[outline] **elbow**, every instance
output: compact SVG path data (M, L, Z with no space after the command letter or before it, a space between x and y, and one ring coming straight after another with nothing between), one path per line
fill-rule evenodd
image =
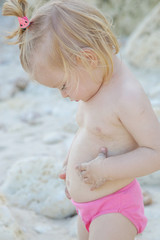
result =
M156 171L160 170L160 148L149 148L152 152L153 156L152 154L153 158L152 159L154 160L153 163L155 166L155 171Z

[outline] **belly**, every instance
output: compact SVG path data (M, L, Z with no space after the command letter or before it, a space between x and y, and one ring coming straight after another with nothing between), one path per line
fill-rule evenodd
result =
M97 157L100 147L105 146L108 150L108 157L111 156L121 154L132 150L135 148L136 144L132 141L124 137L123 140L121 135L120 140L116 139L101 138L88 132L87 130L81 129L75 140L72 145L69 156L66 174L66 181L67 187L72 199L77 202L86 202L94 200L112 193L116 191L130 183L133 179L132 178L128 179L119 180L106 182L103 186L93 191L90 191L90 185L83 182L80 178L75 169L75 167L78 163L87 162Z

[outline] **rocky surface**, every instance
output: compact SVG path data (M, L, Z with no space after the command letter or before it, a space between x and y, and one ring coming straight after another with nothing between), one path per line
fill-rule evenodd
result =
M160 49L160 40L159 42L160 36L160 2L141 23L132 34L128 40L125 50L125 54L126 58L129 62L137 67L151 70L156 69L154 70L159 70L160 68L160 51L157 50Z
M137 0L131 1L133 0L94 0L93 2L98 6L108 19L112 18L113 19L113 23L114 29L117 34L117 36L127 36L131 34L136 28L139 23L143 21L143 20L150 12L159 2L158 0L140 0L142 1ZM92 0L88 1L92 2Z
M62 164L65 159L70 145L77 129L75 118L77 106L77 102L71 102L67 99L62 99L57 90L46 88L28 80L27 76L21 68L18 56L18 47L4 45L1 40L0 49L1 53L0 60L0 139L0 190L1 194L6 194L7 200L0 201L0 240L21 240L26 239L35 240L57 240L61 239L70 240L77 240L76 223L77 215L58 219L54 218L53 210L51 205L56 204L56 216L61 213L61 206L58 206L58 200L55 204L54 191L59 199L63 194L63 184L57 178L58 172ZM160 212L160 193L159 189L160 171L138 179L143 190L149 192L152 198L152 204L145 207L145 213L148 219L148 223L147 227L143 233L137 236L136 240L159 240L160 232L159 226ZM149 71L129 65L129 66L142 84L150 100L154 110L160 121L160 90L159 71ZM15 21L13 17L7 19L0 17L1 22L0 31L4 27L11 29ZM119 55L125 62L124 47L126 46L128 39L121 39L122 50ZM44 158L53 170L43 175L44 165ZM38 191L42 190L42 194L34 194L34 186L40 186L42 181L42 186ZM17 83L20 79L25 79L26 83L23 87L17 87ZM29 201L33 202L41 201L41 204L36 203L34 208L29 208ZM48 196L50 200L48 206L45 200L42 205L43 196ZM12 85L14 94L8 94L7 87ZM43 212L44 206L47 210L52 212L51 216L46 217L46 212ZM35 170L35 161L39 163ZM71 215L70 209L66 216ZM56 174L53 168L57 166ZM52 176L54 176L54 182L52 182ZM45 190L45 181L49 181L47 182ZM66 202L66 209L69 208ZM8 227L6 236L6 226ZM52 166L53 159L55 164ZM17 178L22 179L19 182ZM22 199L25 200L23 205ZM23 174L20 173L23 169Z
M58 177L62 167L60 163L60 159L52 157L41 157L37 158L32 157L32 158L27 159L16 162L10 169L7 173L7 176L4 183L1 187L2 192L7 198L12 205L28 209L33 210L37 213L51 218L64 218L72 215L75 213L75 209L71 203L65 196L64 187L64 183ZM57 144L54 141L53 144Z
M129 0L87 0L87 3L88 2L95 5L99 7L99 8L105 15L105 16L111 20L111 17L113 20L115 32L117 33L117 36L127 36L131 34L132 32L137 26L150 12L159 2L159 0L133 0L135 1ZM28 0L29 4L32 6L31 8L32 10L34 5L35 6L39 6L48 1L50 0ZM30 10L29 15L31 15L31 11Z
M3 240L24 240L24 236L23 232L18 225L18 224L12 214L7 204L7 202L4 196L2 195L0 195L0 239Z

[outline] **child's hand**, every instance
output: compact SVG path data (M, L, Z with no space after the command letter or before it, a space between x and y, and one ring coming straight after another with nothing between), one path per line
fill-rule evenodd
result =
M99 154L98 154L97 158L94 159L90 161L85 163L81 163L81 164L76 166L76 170L77 170L79 175L84 182L91 185L91 191L92 191L100 187L107 181L107 177L102 175L103 169L103 163L105 160L107 156L107 148L103 147L100 150Z
M59 178L63 180L67 179L66 178L66 166L64 166L60 174L59 173Z

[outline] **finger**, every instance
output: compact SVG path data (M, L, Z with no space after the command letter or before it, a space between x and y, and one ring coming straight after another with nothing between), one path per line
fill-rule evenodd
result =
M108 149L105 147L102 147L101 150L101 152L105 154L106 156L108 152Z
M92 191L93 191L98 188L97 187L96 185L92 185L90 189Z
M88 178L84 178L83 181L86 183L88 183L89 178L88 180Z
M59 176L60 179L65 180L66 178L66 173L60 173Z
M77 169L77 173L81 180L83 180L82 172Z
M83 178L88 177L87 175L87 171L83 170L85 171L81 171L80 174L81 174Z
M90 191L91 190L92 191L97 189L102 185L94 183L91 187Z
M87 177L86 177L82 180L87 184L92 184L92 181Z
M76 166L76 169L82 172L83 171L87 170L87 164L85 162L84 164L80 164Z
M101 147L99 151L98 156L102 156L105 157L103 156L107 157L107 152L108 152L106 147Z
M82 181L84 181L85 178L89 178L88 177L86 173L86 171L83 171L79 172L79 175Z

